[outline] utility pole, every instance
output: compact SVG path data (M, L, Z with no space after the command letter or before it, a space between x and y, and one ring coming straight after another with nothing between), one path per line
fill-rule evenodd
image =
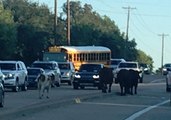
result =
M164 51L164 39L167 35L168 37L168 34L163 34L165 33L157 35L162 37L162 48L161 61L161 73L163 76L163 69L162 71L163 67L163 63Z
M54 45L57 44L57 40L56 36L57 30L57 0L54 0Z
M128 11L127 18L127 22L126 35L126 40L128 40L128 36L129 28L129 24L130 14L130 10L136 9L137 8L132 8L129 6L127 7L123 7L123 9L127 9Z
M136 9L137 8L132 8L129 6L127 7L123 7L123 9L127 9L128 11L127 18L127 22L126 33L126 37L124 49L124 55L123 56L126 60L126 50L127 52L126 48L126 44L129 38L128 36L129 30L129 24L130 14L130 10Z
M67 0L67 43L69 47L70 45L70 4L69 0Z

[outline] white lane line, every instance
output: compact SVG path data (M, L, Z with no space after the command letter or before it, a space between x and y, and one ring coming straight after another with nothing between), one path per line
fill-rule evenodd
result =
M85 104L96 105L100 105L113 106L121 106L126 107L124 106L131 107L150 107L146 105L137 105L125 104L121 104L107 103L100 103L86 102L80 102L81 104Z
M151 106L148 107L140 111L135 113L129 117L124 120L133 120L145 113L151 110L152 109L153 109L160 106L161 105L165 104L166 103L170 102L170 100L165 100L167 101L164 101L155 105Z

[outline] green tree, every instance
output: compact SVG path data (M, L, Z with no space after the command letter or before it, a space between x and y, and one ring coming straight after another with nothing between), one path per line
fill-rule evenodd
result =
M14 55L16 51L16 41L17 43L16 34L16 30L15 25L13 19L13 15L12 17L11 11L7 10L5 10L2 3L0 3L0 29L1 27L0 32L0 49L1 47L0 57L1 61L3 59L11 59L11 56L15 56Z
M152 57L148 55L146 55L146 53L141 50L138 50L137 62L138 61L140 63L144 63L149 65L152 71L153 67L153 62L154 64Z
M14 18L14 21L17 27L17 51L16 58L19 59L23 60L26 64L29 64L38 59L43 51L48 47L51 42L52 38L54 37L53 34L53 19L51 19L53 16L46 5L43 5L39 6L38 3L33 3L27 0L5 0L4 3L5 8L11 10L13 14Z

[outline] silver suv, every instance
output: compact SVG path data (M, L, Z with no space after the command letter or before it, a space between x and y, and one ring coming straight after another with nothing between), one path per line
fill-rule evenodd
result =
M13 91L18 92L20 88L24 91L28 90L27 89L27 82L28 76L27 78L28 73L25 65L22 61L0 61L0 67L2 72L5 76L4 85L5 88L11 88Z
M73 63L71 62L58 62L61 73L61 82L63 83L67 82L65 83L68 83L68 85L72 85L72 84L74 77L75 73L75 69Z
M61 74L60 70L58 66L58 63L54 61L37 61L33 62L33 63L31 67L35 67L38 68L36 67L44 69L46 74L50 75L52 78L53 80L54 78L54 84L59 87L61 83Z

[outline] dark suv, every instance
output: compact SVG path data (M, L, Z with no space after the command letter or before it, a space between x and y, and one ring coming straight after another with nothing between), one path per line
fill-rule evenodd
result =
M79 67L81 68L76 73L74 77L73 86L74 89L78 89L80 87L82 89L84 89L85 85L86 86L98 87L98 89L102 88L100 86L99 75L99 71L105 66L102 64L83 64Z

